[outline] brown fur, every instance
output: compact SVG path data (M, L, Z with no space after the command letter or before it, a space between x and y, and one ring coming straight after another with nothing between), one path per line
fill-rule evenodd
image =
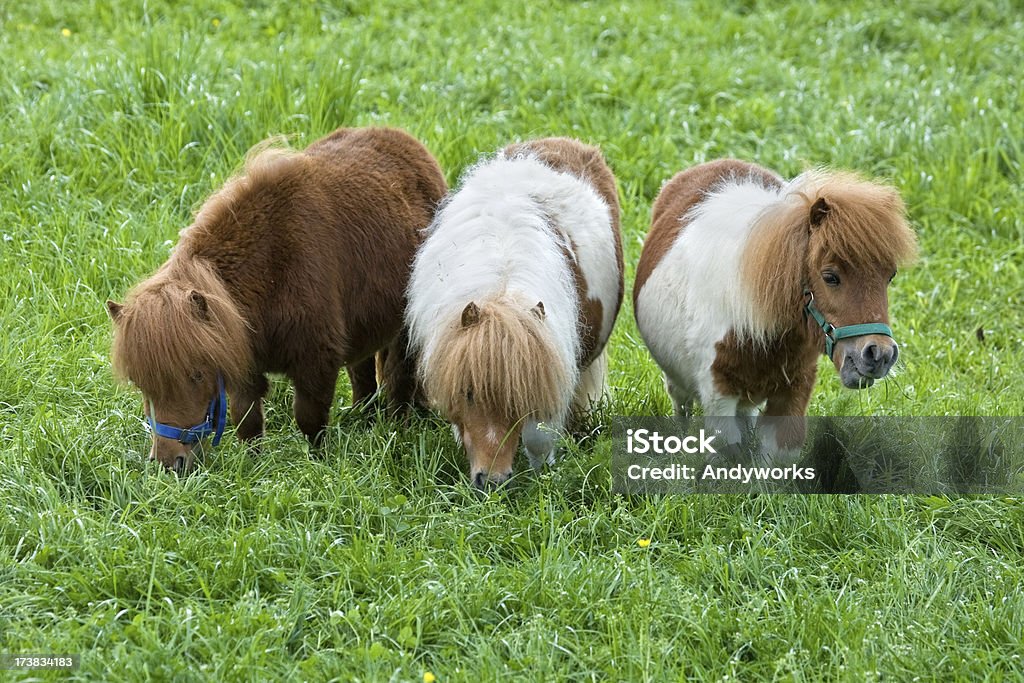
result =
M784 412L776 414L804 414L816 377L820 330L816 333L807 326L801 325L786 334L772 338L767 344L748 339L740 340L733 331L716 344L716 356L711 367L717 389L724 395L739 396L743 402L751 406L759 405L770 397L787 396L786 410L798 410L798 412Z
M582 270L573 256L575 252L575 244L571 243L567 248L563 248L569 268L572 273L580 303L579 314L580 352L579 368L584 368L590 365L604 348L607 340L598 338L602 329L604 315L603 304L599 298L590 298L586 296L588 286ZM612 312L613 317L617 315L617 309ZM621 283L619 299L621 304ZM620 282L622 277L620 268Z
M173 261L176 267L162 266L153 277L139 284L132 292L129 302L117 312L118 333L114 338L112 355L114 372L119 378L132 380L137 386L146 388L147 397L161 404L179 398L184 376L193 369L218 368L228 385L235 385L247 379L253 360L248 326L227 290L208 262L193 260ZM201 292L202 299L192 299Z
M242 439L260 435L263 428L260 404L267 387L264 372L284 372L296 385L296 421L311 440L325 427L339 368L349 366L355 399L365 398L377 388L373 375L374 353L395 341L401 328L409 272L422 227L428 225L447 187L437 163L421 143L398 129L339 129L301 152L260 148L248 158L243 172L229 181L203 205L166 264L153 277L134 288L123 308L112 303L110 310L115 319L114 366L120 376L131 380L156 403L178 391L194 364L225 375L233 416ZM190 317L186 299L193 290L210 302L211 321ZM408 364L397 359L390 363L395 372L408 373ZM395 377L395 383L412 392L407 378ZM404 344L399 343L391 351L405 357Z
M591 185L609 208L614 236L615 251L619 280L619 292L615 310L605 312L599 299L588 297L586 281L572 254L567 254L567 260L571 267L576 284L580 305L581 354L580 368L587 367L603 350L608 339L598 339L605 313L610 314L614 320L621 305L624 288L623 279L624 267L620 228L620 205L614 176L604 159L600 149L569 138L553 137L509 145L502 152L509 157L532 155L554 170L570 174L586 181Z

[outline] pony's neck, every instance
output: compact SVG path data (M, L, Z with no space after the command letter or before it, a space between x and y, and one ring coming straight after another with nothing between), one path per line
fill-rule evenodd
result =
M741 261L741 280L744 284L749 305L745 331L755 339L765 343L774 337L804 329L802 298L808 277L807 266L808 243L805 214L797 203L788 195L763 212L753 224Z
M214 260L190 250L181 249L176 251L168 261L166 265L166 275L168 279L173 280L182 285L189 284L199 292L217 297L234 305L234 298L225 280L221 275L219 266Z

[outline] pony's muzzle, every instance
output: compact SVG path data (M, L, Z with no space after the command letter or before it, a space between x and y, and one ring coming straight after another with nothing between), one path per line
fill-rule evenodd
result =
M877 380L886 376L897 361L899 354L898 344L892 339L883 335L869 335L847 344L842 350L842 362L839 369L842 382L845 387L852 389L860 389L870 387Z
M885 376L896 362L899 354L898 344L890 340L888 344L871 342L862 349L859 369L863 374L877 379Z
M153 443L149 456L150 461L158 462L167 470L173 471L177 475L182 476L192 471L195 459L192 446L181 444L177 442L158 438Z
M495 490L506 484L511 476L511 472L491 472L479 471L473 476L472 481L474 488L483 491L490 491Z
M509 428L486 420L458 425L457 432L460 436L468 456L470 467L470 477L473 487L482 491L490 491L504 485L512 476L514 460L522 429L519 425Z

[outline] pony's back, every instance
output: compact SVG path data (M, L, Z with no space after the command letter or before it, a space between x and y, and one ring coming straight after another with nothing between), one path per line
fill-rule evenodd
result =
M413 205L414 210L426 217L425 226L429 223L437 206L447 190L440 166L422 143L404 131L391 128L342 128L313 144L304 151L306 155L349 166L358 165L362 173L375 176L387 183L401 182L404 186L402 193Z
M563 362L574 366L579 338L574 329L579 305L567 259L568 240L563 228L563 209L544 200L553 183L564 184L557 173L535 159L512 159L496 158L481 163L466 174L458 192L452 195L439 211L417 256L410 281L408 315L413 346L423 351L425 364L432 357L438 329L453 323L467 303L502 296L519 301L526 309L542 300L557 338L563 342L558 350Z
M582 341L581 366L589 365L603 351L622 302L624 288L623 277L624 268L620 228L620 211L615 179L600 150L572 139L558 137L513 144L505 148L503 154L508 158L535 157L553 170L578 179L595 191L607 209L607 216L582 212L565 227L572 249L571 267L574 273L581 310ZM574 207L566 207L566 213L572 215Z
M359 329L361 338L349 339L347 352L359 355L372 352L395 334L403 313L408 272L424 227L428 225L445 191L443 176L435 160L421 144L406 133L391 129L341 129L301 151L267 148L250 155L244 170L204 204L191 227L183 231L179 252L211 260L230 288L241 294L240 304L248 320L260 329L294 326L297 319L318 327L318 337L340 339ZM345 311L344 325L336 312Z

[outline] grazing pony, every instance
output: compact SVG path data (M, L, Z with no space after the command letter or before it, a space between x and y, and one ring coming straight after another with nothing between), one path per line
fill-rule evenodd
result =
M805 414L816 376L816 357L823 352L832 361L845 388L865 388L888 373L900 353L888 325L887 288L900 264L914 257L916 238L905 220L902 200L894 188L869 182L853 174L812 171L786 182L769 170L742 161L718 160L679 173L665 185L654 204L651 228L638 265L634 291L635 314L639 330L661 370L677 414L688 414L694 399L700 399L705 415L721 417L722 441L731 444L741 441L741 419L749 424L764 403L764 416L758 424L763 455L774 462L797 455L805 437Z
M534 469L554 461L555 435L564 428L572 407L585 412L604 395L606 366L605 347L623 297L623 268L616 183L599 150L567 138L550 138L509 146L492 159L480 163L464 175L461 186L440 209L417 256L410 281L407 317L412 348L419 355L419 369L427 399L450 420L469 457L472 483L478 488L490 488L508 480L520 437Z
M263 435L262 399L269 388L265 373L283 373L295 384L294 415L301 430L315 446L326 426L340 367L347 367L355 403L369 399L377 391L377 360L389 400L397 406L413 399L416 379L402 331L406 284L422 228L428 225L447 188L438 164L422 144L402 131L387 128L339 129L300 152L260 146L249 154L244 170L205 202L166 263L130 292L125 304L106 302L114 324L113 359L114 372L143 391L145 414L154 434L150 457L181 473L191 468L193 449L212 433L216 444L223 429L227 394L238 436L245 441Z

